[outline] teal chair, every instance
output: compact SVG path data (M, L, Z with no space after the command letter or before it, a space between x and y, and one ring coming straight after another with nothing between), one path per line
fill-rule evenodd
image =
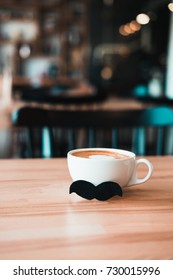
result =
M132 139L133 144L132 149L135 153L139 155L143 155L147 154L147 137L152 137L156 140L154 142L155 148L155 153L153 154L160 155L166 155L173 154L173 110L168 107L164 106L160 106L158 107L153 107L142 110L138 117L137 123L138 127L134 128L133 133L133 141Z

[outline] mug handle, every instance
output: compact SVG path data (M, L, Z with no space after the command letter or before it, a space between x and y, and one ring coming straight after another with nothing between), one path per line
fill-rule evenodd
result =
M135 166L134 171L130 180L131 181L129 181L127 186L129 186L143 183L147 181L151 176L153 171L153 167L150 161L146 159L142 158L143 159L137 159L135 162ZM147 166L148 167L148 171L147 175L143 178L139 178L136 176L137 168L140 164L143 164Z

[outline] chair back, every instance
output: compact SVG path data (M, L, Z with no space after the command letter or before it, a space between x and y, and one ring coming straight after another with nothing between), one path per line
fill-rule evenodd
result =
M149 155L154 154L158 155L167 154L173 154L173 112L170 108L163 106L153 107L147 109L106 111L100 110L50 110L39 108L25 107L20 109L13 113L13 125L19 127L25 127L25 134L26 139L25 144L27 148L29 156L34 157L35 153L34 141L40 144L41 148L39 157L49 157L66 156L67 151L75 148L90 147L110 147L133 150L137 155Z

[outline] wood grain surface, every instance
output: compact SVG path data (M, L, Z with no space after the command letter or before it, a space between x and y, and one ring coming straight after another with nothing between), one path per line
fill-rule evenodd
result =
M26 159L0 160L0 259L55 259L151 259L173 259L173 157L169 156L167 157L148 157L154 167L154 172L152 178L144 184L124 189L123 197L115 197L107 201L103 202L95 200L90 201L82 199L75 194L69 194L69 186L71 182L67 167L66 159ZM144 175L145 170L141 168L138 172L140 177Z

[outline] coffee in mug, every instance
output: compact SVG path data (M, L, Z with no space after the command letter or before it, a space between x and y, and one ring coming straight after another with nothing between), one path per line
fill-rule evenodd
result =
M98 149L90 149L86 150L82 150L78 151L78 150L72 153L73 157L74 156L85 158L98 159L105 157L105 160L110 158L117 159L129 158L129 155L119 153L119 152L112 151L108 150Z

